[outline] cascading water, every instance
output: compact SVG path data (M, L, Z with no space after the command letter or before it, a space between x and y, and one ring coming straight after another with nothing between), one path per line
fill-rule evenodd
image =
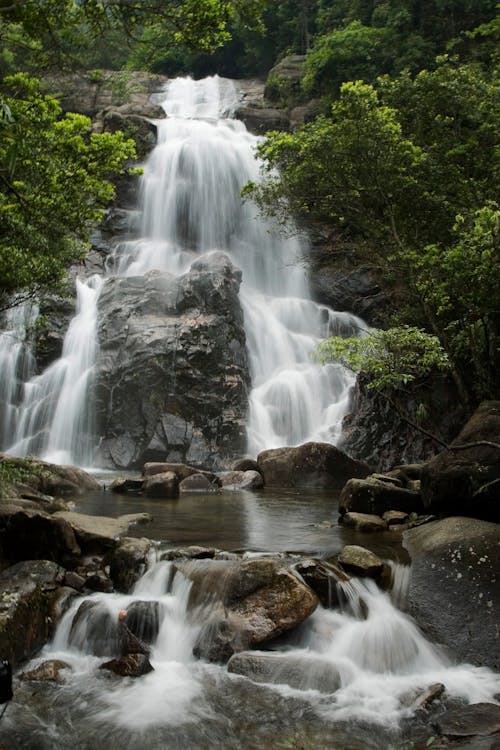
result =
M312 361L311 354L319 341L332 333L355 335L363 325L360 320L346 313L339 314L310 301L302 259L304 248L297 239L283 239L259 216L251 203L241 203L240 190L248 180L259 180L259 165L253 152L258 139L249 133L241 122L229 117L237 105L239 95L233 82L215 77L199 81L177 79L168 85L163 97L158 95L168 119L158 123L158 144L145 167L142 187L143 219L141 239L121 244L114 261L118 273L134 276L156 269L178 274L186 271L197 253L219 250L227 253L243 273L241 292L253 387L250 397L248 452L254 454L265 448L294 445L313 439L337 442L353 378L339 365L320 367Z
M62 356L39 375L34 376L24 382L20 399L15 408L15 424L5 444L9 453L15 456L38 455L47 460L56 463L72 463L78 465L91 466L94 446L93 411L89 402L89 397L97 350L96 328L97 324L97 298L102 281L97 275L85 282L76 279L77 309L64 339Z
M433 683L445 684L447 699L471 702L492 701L500 686L498 676L487 669L453 664L425 639L411 619L392 604L390 593L381 592L373 582L353 579L342 585L345 605L339 609L318 609L289 642L270 651L252 651L252 658L268 666L249 678L194 658L193 648L206 620L217 605L217 589L206 592L206 607L198 594L192 599L192 583L169 562L157 562L143 575L130 595L96 594L75 601L61 621L54 639L30 667L51 658L63 662L63 681L38 695L36 706L25 709L19 701L7 715L4 727L7 739L16 740L17 727L25 727L19 738L30 736L33 744L19 746L39 749L76 747L102 750L112 742L130 750L146 746L154 750L169 748L258 748L269 743L252 740L256 731L260 738L276 738L273 748L286 747L286 738L295 722L333 728L349 727L347 739L301 745L307 747L387 748L397 750L403 747L397 725L413 715L418 697ZM136 680L112 678L99 667L119 653L119 611L142 612L145 633L149 628L150 660L154 670ZM361 741L363 727L370 727L367 740ZM50 708L45 716L44 700ZM280 714L285 722L283 731Z

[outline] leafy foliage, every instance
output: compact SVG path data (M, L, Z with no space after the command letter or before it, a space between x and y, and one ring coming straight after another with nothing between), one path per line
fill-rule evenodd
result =
M124 163L135 155L134 142L123 138L121 133L92 134L90 120L82 115L70 114L63 116L56 100L41 93L38 81L23 74L18 74L4 81L10 93L3 99L0 150L0 290L4 305L6 296L14 291L31 295L55 286L61 281L68 263L81 256L91 228L101 216L104 207L115 194L111 179L124 170Z
M426 376L434 370L446 370L449 366L449 360L437 337L415 327L403 326L382 330L373 330L367 336L355 338L332 337L318 346L316 357L320 362L338 361L356 373L363 371L370 378L368 388L378 391L395 388Z

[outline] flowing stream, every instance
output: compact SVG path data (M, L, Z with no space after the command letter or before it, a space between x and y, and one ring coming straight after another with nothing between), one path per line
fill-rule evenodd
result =
M251 652L269 665L263 677L252 673L249 677L193 657L193 648L217 597L207 588L205 602L190 603L191 581L166 561L153 562L130 595L96 594L75 602L62 620L53 640L31 667L48 658L65 661L64 683L41 686L23 702L22 691L6 716L3 735L13 748L72 748L102 750L111 744L132 749L148 746L153 750L176 748L283 748L291 737L303 737L300 747L313 748L337 747L350 749L420 747L406 742L398 727L415 713L414 701L433 683L444 683L448 700L491 701L499 686L498 676L484 668L453 664L423 637L413 621L393 604L390 593L381 592L373 582L354 579L336 586L341 606L335 609L318 608L294 636L271 651ZM119 611L136 607L156 615L144 618L150 631L152 672L135 680L112 677L98 667L115 655ZM394 563L394 596L400 600L404 593L405 569ZM190 564L204 567L207 561L197 561Z
M239 98L235 83L216 77L195 81L189 78L174 79L158 97L168 117L158 122L158 144L145 164L141 190L142 224L138 239L120 243L108 267L111 275L141 276L154 269L181 275L201 252L224 251L243 272L240 300L243 308L252 383L249 400L248 451L253 456L263 449L318 440L337 443L354 376L338 365L318 366L310 356L319 342L330 334L356 335L364 323L348 313L337 313L310 300L303 259L306 248L297 238L284 238L258 215L252 202L241 203L240 190L248 180L259 180L259 166L254 153L257 140L242 123L232 117ZM16 407L16 430L8 426L1 448L16 455L37 454L48 460L90 466L93 462L92 376L96 360L97 300L102 279L77 280L78 309L66 335L62 357L41 374L26 380Z

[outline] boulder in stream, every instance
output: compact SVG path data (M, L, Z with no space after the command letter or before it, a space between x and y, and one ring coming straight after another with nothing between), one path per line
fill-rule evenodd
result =
M274 653L270 652L251 652L235 653L228 662L228 672L245 676L256 682L280 684L286 684L293 688L301 690L317 690L324 693L334 693L340 686L340 676L335 666L319 656L300 656Z
M53 632L55 623L50 618L52 600L64 577L64 570L54 562L42 560L30 560L18 563L0 573L0 659L8 660L13 667L34 655L46 642Z
M421 488L424 506L430 512L441 515L458 515L500 522L500 401L488 401L481 404L448 449L443 451L422 467Z
M346 545L342 550L338 557L338 561L345 570L357 576L366 577L377 578L381 576L384 570L384 564L380 558L369 550L363 547L356 545Z
M144 538L122 537L118 545L113 551L108 559L110 570L109 575L113 583L116 590L125 593L129 592L145 571L147 565L149 554L153 544L150 539Z
M0 507L0 545L1 555L4 565L9 565L25 560L50 560L69 568L74 567L79 559L81 552L75 533L71 525L66 519L49 514L42 511L21 508L17 505L6 504L2 503Z
M396 510L408 513L419 512L423 509L420 494L398 485L398 480L388 481L392 478L381 479L381 475L374 475L364 479L353 478L349 480L342 490L339 503L339 512L343 514L350 511L361 513L378 515L382 516L386 511Z
M296 447L289 447L266 450L260 453L257 459L259 470L263 477L266 487L284 487L341 489L349 478L355 477L362 478L370 474L370 469L367 464L353 459L332 445L325 443L310 442Z
M174 499L179 497L179 484L178 479L175 473L170 471L165 472L152 475L145 478L143 484L143 492L146 497L158 499Z
M408 600L409 610L431 641L444 646L459 661L500 669L500 655L498 645L498 624L500 620L500 588L498 584L498 573L500 566L499 526L485 521L462 517L451 517L439 521L435 521L404 532L403 543L411 555L412 563Z
M100 668L101 669L110 671L119 676L126 677L140 677L154 670L150 662L148 656L144 654L133 653L109 661L102 664Z

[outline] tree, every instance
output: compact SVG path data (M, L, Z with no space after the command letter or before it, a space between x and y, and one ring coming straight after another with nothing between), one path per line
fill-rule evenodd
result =
M102 210L115 193L111 179L124 171L126 161L136 156L134 141L124 139L121 133L91 133L91 121L82 115L70 114L63 116L56 100L41 93L39 81L22 74L18 74L4 81L9 93L2 99L0 128L2 137L0 141L0 308L12 303L10 296L14 292L24 298L53 289L61 282L68 264L82 256L91 229L102 215Z

